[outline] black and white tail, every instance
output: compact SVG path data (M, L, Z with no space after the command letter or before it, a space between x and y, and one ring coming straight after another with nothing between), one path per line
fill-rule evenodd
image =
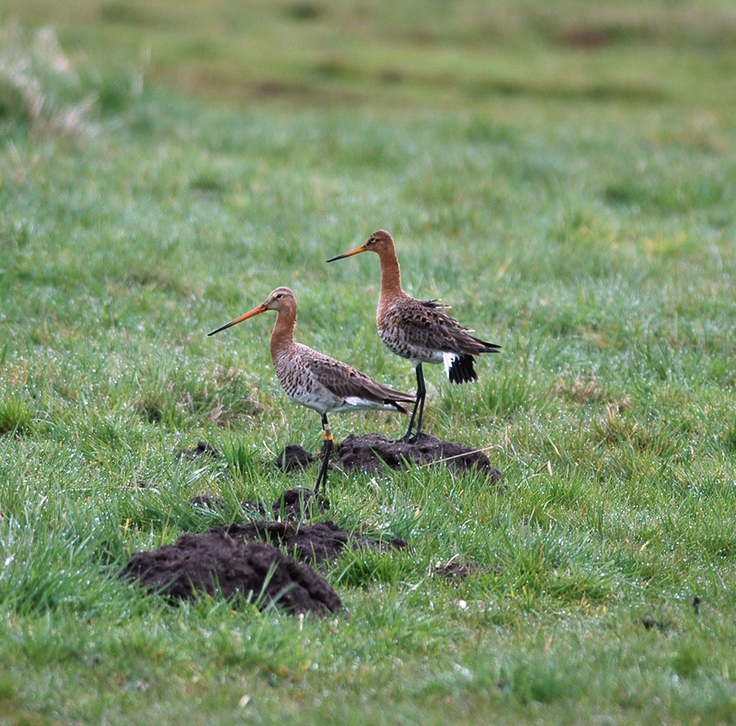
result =
M451 383L459 384L479 379L474 368L474 356L469 354L461 354L446 352L443 355L444 369Z

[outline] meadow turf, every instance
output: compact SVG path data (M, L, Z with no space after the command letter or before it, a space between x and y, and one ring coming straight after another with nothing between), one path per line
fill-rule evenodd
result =
M30 25L51 18L76 73L42 65L57 52L11 36L32 63L45 102L35 112L26 102L34 87L8 81L8 36L0 54L0 373L0 723L410 723L710 724L736 722L736 247L733 15L727 3L597 4L494 4L495 17L469 1L451 21L428 1L420 24L408 10L377 20L388 4L256 4L241 17L224 1L208 14L191 1L175 23L171 3L46 4L36 0L11 6ZM452 314L504 350L479 362L477 384L451 387L438 367L429 367L425 430L439 437L483 448L504 475L502 485L432 467L379 475L332 473L328 487L335 522L407 539L405 552L349 554L324 572L351 615L305 620L206 598L175 607L116 578L132 553L242 518L238 501L272 501L286 487L312 485L317 471L285 476L271 463L287 442L319 449L319 418L288 401L275 380L267 344L274 316L266 314L210 339L205 333L259 303L279 284L294 288L300 305L296 338L401 390L414 390L413 369L382 346L373 322L380 280L376 256L365 255L329 265L324 260L358 245L379 226L394 233L407 291L453 304ZM336 439L373 430L394 437L406 427L402 417L371 413L332 417ZM188 460L173 455L203 439L223 453L222 458ZM448 583L436 571L450 561L480 566L472 577ZM188 500L202 493L224 498L224 511L193 509ZM288 40L253 47L237 36ZM399 48L389 63L375 60L387 45ZM147 43L151 64L138 64Z

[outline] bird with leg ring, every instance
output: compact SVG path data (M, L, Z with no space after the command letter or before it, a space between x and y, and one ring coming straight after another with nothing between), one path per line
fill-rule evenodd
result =
M444 311L448 307L437 300L423 300L414 298L402 289L399 264L393 239L389 232L379 229L371 235L363 245L349 252L332 257L326 261L331 262L368 251L379 254L381 270L381 285L376 315L378 333L384 344L396 355L409 359L415 367L417 383L416 397L408 429L402 440L406 443L416 443L421 435L426 391L422 363L442 363L450 382L458 384L478 380L474 366L474 357L482 354L499 352L502 347L471 335L472 330L464 327Z
M321 466L314 489L314 495L326 485L330 458L333 448L333 438L328 419L328 413L362 410L385 410L409 414L402 404L414 404L414 396L394 390L372 379L354 368L294 340L297 315L297 302L293 291L287 287L279 287L272 291L264 302L239 317L207 334L213 335L259 314L272 310L278 312L270 341L270 351L277 378L289 398L302 405L318 412L321 416L323 441Z

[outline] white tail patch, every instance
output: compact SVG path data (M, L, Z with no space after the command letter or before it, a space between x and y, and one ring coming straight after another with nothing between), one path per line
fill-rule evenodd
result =
M378 409L384 407L384 404L379 403L363 398L356 396L349 396L345 397L345 403L352 407L366 409ZM391 406L386 403L385 408L391 408Z
M455 361L459 359L460 355L450 352L443 352L443 365L445 373L449 379L451 369Z

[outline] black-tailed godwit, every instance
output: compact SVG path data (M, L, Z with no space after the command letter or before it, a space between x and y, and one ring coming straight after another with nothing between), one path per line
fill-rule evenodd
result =
M279 287L271 292L265 301L250 311L209 333L210 336L266 311L274 310L278 313L270 341L270 351L277 378L289 398L304 406L315 410L321 415L324 439L322 464L314 490L316 495L320 486L326 486L329 459L334 444L327 414L355 410L388 410L409 413L402 405L414 402L414 397L409 394L401 393L373 380L352 367L293 340L297 316L297 302L293 291L286 287Z
M422 367L423 363L442 363L450 381L458 384L478 379L474 366L474 355L499 352L502 348L496 344L484 341L470 334L471 330L462 326L443 310L448 307L437 300L419 300L406 293L401 286L400 268L392 236L386 230L378 230L369 237L365 244L349 252L330 258L330 262L368 251L376 252L379 256L381 268L381 286L376 315L378 333L384 344L395 354L410 360L416 369L417 389L415 403L407 432L403 438L404 442L415 442L420 438L426 391ZM412 435L416 417L416 432Z

